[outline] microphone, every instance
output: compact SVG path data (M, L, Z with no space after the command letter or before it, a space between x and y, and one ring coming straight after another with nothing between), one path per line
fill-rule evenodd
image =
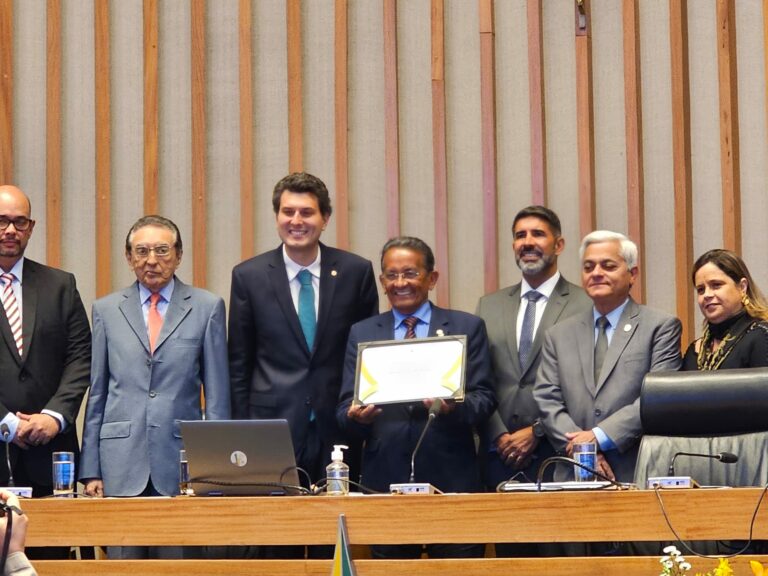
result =
M0 425L0 434L2 434L3 441L5 442L5 453L7 466L9 474L8 487L15 487L10 458L9 438L10 434L10 430L7 424L4 423Z
M668 471L668 476L675 476L675 462L678 456L682 456L706 458L717 460L723 463L728 464L736 463L738 460L738 456L730 452L721 452L717 454L690 453L688 452L678 452L673 455Z
M412 454L411 461L411 467L409 481L412 484L415 480L415 458L421 445L426 433L432 422L438 415L443 403L442 398L435 398L429 410L427 420Z
M415 475L415 459L426 433L434 419L438 417L443 401L441 398L435 398L429 410L427 420L420 436L412 453L410 464L411 464L409 482L405 483L396 483L390 484L390 492L394 494L433 494L440 491L428 483L417 483L414 481Z

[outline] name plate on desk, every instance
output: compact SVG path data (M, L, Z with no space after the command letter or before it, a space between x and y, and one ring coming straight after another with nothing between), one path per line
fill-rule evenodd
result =
M367 342L358 344L354 404L361 405L413 402L428 398L441 398L462 401L464 397L466 353L466 335L452 335L417 339Z

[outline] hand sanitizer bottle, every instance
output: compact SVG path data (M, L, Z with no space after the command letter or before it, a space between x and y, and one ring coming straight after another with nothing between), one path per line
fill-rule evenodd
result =
M342 449L349 449L344 445L334 445L334 449L331 456L332 461L326 468L326 475L327 485L326 490L328 495L335 495L333 496L346 495L349 493L349 467L343 460L343 454Z

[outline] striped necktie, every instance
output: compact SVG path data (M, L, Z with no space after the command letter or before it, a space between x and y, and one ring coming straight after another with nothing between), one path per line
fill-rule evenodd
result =
M23 356L23 342L21 312L18 303L12 288L12 283L14 279L14 275L9 273L3 273L0 277L3 283L2 300L6 315L20 356Z

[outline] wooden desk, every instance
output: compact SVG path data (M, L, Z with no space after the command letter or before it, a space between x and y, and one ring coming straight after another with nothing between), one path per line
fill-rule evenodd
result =
M24 501L23 508L31 518L27 542L29 546L162 545L334 544L339 514L345 513L351 544L486 542L616 541L666 540L674 538L664 520L656 494L652 491L569 492L416 496L213 498L49 499ZM658 557L618 559L499 559L432 561L357 561L359 575L475 573L482 571L485 576L508 574L514 567L523 573L576 574L620 573L629 575L658 573ZM661 495L671 521L683 539L746 539L751 518L762 491L753 487L736 489L664 491ZM329 561L187 561L165 562L109 561L55 562L36 562L40 575L89 574L115 575L132 574L192 575L201 574L329 574ZM768 539L768 497L760 507L754 531L755 539ZM713 561L694 561L694 570L705 571L714 567Z

